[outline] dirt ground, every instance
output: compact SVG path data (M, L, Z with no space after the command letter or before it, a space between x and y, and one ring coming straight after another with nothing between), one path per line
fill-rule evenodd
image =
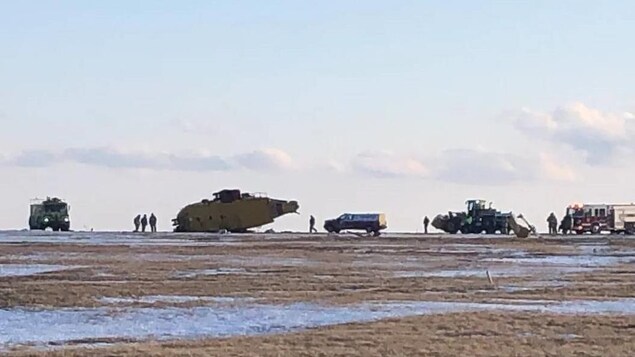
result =
M149 295L215 296L253 298L264 303L283 304L298 302L340 305L373 301L450 301L489 302L497 299L532 300L606 300L635 297L635 239L619 236L517 239L497 237L463 237L404 235L363 238L354 236L298 235L136 235L119 238L56 241L53 234L41 239L0 241L0 265L39 264L68 266L72 269L21 276L0 276L0 309L25 308L96 307L108 305L102 298L136 298ZM483 356L632 356L635 349L635 314L558 315L535 312L508 312L492 311L437 314L330 326L285 333L196 340L145 341L89 346L84 345L34 349L10 345L11 354L19 355L177 355L258 356L374 355ZM198 301L168 302L131 302L144 306L193 306L205 303Z

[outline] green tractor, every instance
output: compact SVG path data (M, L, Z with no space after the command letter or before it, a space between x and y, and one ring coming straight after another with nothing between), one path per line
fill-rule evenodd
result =
M479 234L481 233L494 234L498 232L502 234L507 234L510 230L508 219L513 216L511 213L503 213L491 207L491 202L488 207L485 200L469 200L466 202L467 208L467 212L449 212L448 215L439 215L434 218L432 222L432 226L448 233L455 234L459 232L466 234Z
M70 231L70 221L69 212L70 208L67 203L56 197L52 198L48 197L43 201L31 204L30 211L29 226L30 230L45 230L46 228L50 228L54 231Z

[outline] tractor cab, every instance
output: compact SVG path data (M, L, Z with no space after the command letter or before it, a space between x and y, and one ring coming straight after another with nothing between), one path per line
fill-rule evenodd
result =
M486 201L484 200L469 200L467 201L466 202L467 208L467 212L470 213L477 211L488 209L486 207Z
M496 211L492 207L491 201L487 206L487 201L483 200L466 200L467 208L467 216L473 219L478 219L483 216L495 215Z

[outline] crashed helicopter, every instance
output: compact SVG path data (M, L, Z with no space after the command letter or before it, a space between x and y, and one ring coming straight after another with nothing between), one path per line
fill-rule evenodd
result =
M188 205L181 209L176 218L172 220L175 232L218 232L225 231L238 233L246 232L250 229L272 223L275 218L292 213L298 213L299 206L297 201L289 201L270 198L263 194L242 193L237 189L225 189L213 194L213 200L207 199Z

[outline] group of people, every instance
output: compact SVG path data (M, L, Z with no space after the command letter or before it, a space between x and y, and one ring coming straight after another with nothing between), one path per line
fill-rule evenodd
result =
M148 218L146 214L142 215L144 216L138 215L136 216L133 221L135 228L134 232L139 232L139 228L141 227L141 232L145 232L148 225L149 223L151 231L152 232L157 232L156 223L157 225L157 219L156 217L152 212L148 220Z
M569 214L565 215L559 227L558 225L558 220L553 212L548 216L547 221L549 229L549 234L554 235L558 234L559 231L562 231L562 234L566 235L571 233L573 228L573 217Z

